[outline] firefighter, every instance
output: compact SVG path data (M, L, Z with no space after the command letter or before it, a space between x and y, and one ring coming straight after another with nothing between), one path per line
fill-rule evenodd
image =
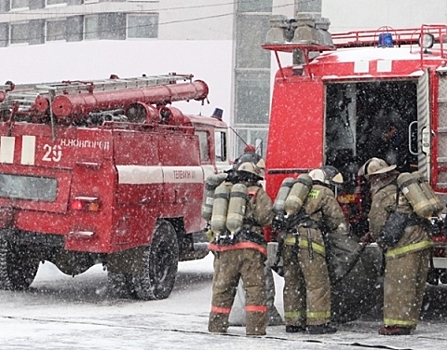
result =
M372 201L370 211L368 215L370 231L367 235L366 242L371 238L376 241L385 251L384 300L384 325L377 331L382 335L410 335L417 326L421 309L428 270L432 243L429 236L429 227L425 225L424 219L417 217L407 199L398 188L397 179L400 173L395 169L397 165L389 165L381 158L371 158L365 165L365 176L370 184ZM393 234L402 233L400 239L397 235L395 240L397 243L384 243L389 242L384 233L390 229ZM401 221L395 213L405 214ZM397 224L399 220L403 225Z
M282 254L284 265L284 284L283 297L286 332L293 333L305 331L310 334L325 334L334 333L338 330L330 324L331 318L331 289L328 269L325 258L325 248L323 233L341 233L346 234L347 228L343 212L334 194L332 187L343 183L343 177L335 167L325 166L319 169L312 170L309 174L312 179L312 186L298 214L288 218L293 224L289 225L289 229L285 238Z
M239 181L235 184L229 182L223 183L224 186L233 187L239 184L245 185L247 189L244 214L239 228L233 233L228 229L223 232L214 232L214 240L208 247L215 254L212 293L212 303L208 328L210 332L221 333L226 333L229 325L229 316L239 281L242 278L246 299L246 335L265 335L267 320L265 265L267 250L267 244L263 236L263 227L270 225L273 217L272 202L259 183L261 179L260 170L255 164L246 162L240 165L235 173ZM229 208L227 219L227 227L230 213ZM213 228L213 217L210 224Z
M275 302L276 290L275 286L273 273L271 268L266 262L265 266L266 282L266 296L268 311L268 320L267 325L272 326L282 325L284 324L283 320L276 307L274 303ZM265 168L265 161L259 154L255 153L255 145L248 144L244 149L244 153L237 159L235 161L232 168L232 171L236 171L240 165L246 162L251 162L256 164L259 169L261 173L260 175L263 176ZM242 286L238 287L238 291L243 290ZM246 298L242 297L240 298L243 300Z

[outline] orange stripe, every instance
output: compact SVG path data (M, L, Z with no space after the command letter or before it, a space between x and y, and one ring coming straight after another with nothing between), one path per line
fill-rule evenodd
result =
M267 306L263 305L247 305L246 308L246 312L261 312L266 313L267 311Z
M267 249L264 247L252 242L238 242L240 243L230 245L222 246L212 243L209 244L209 250L220 252L228 251L232 250L241 249L254 249L260 251L262 254L267 255Z
M226 308L214 306L212 306L211 309L211 311L217 313L230 314L231 310L231 308Z

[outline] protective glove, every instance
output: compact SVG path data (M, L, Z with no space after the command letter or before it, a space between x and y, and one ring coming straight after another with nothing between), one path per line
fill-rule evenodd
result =
M372 237L371 232L367 232L364 236L360 238L359 243L362 244L366 244L364 245L370 244L375 242L374 238Z
M213 242L214 240L214 234L212 230L211 229L207 229L205 232L206 235L209 241L209 242Z

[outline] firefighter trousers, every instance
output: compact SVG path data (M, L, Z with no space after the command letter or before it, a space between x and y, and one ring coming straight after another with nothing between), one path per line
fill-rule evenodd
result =
M212 303L208 326L209 332L226 333L229 325L229 316L233 303L240 277L242 280L246 298L246 335L262 335L266 334L267 315L265 274L264 267L265 257L260 251L253 249L236 249L215 253L213 282L212 291Z
M418 322L421 309L429 265L430 253L429 249L417 251L391 258L387 257L384 280L384 325L389 326L398 326L415 328Z
M299 248L295 245L284 245L282 256L284 264L284 286L283 293L284 315L286 325L305 327L307 325L322 325L330 322L331 318L330 305L331 301L330 296L330 281L326 261L324 256L315 251L311 259L307 248Z

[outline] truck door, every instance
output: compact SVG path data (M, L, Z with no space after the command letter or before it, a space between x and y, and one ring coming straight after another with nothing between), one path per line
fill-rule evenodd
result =
M447 188L447 69L441 68L437 70L438 90L438 97L437 101L438 105L438 114L437 137L437 173L433 174L434 178L433 178L437 188Z
M417 150L418 160L418 169L430 180L431 149L430 103L429 96L429 74L427 69L422 76L418 79L417 94L417 148L410 144L410 152L415 149Z
M272 101L266 161L268 165L265 177L267 192L274 199L283 179L288 176L294 176L322 165L324 156L323 151L324 137L323 118L324 112L323 108L324 102L324 87L322 82L318 80L295 81L277 80L275 83Z

